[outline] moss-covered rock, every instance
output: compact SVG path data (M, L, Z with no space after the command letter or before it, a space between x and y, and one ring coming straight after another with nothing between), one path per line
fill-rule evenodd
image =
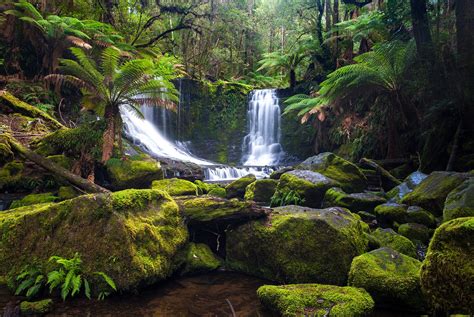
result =
M424 225L416 223L404 223L406 224L401 224L398 228L398 233L416 243L419 242L426 244L428 243L431 236L431 230L427 227Z
M13 201L10 207L10 209L37 204L41 204L53 202L58 200L58 197L55 196L51 193L42 193L38 194L31 194L24 197L22 199Z
M387 247L383 247L354 258L349 274L349 285L362 288L369 292L378 307L390 307L395 309L419 311L423 311L425 306L420 286L420 272L421 262Z
M152 182L152 189L156 189L161 190L168 192L171 196L175 196L190 195L194 196L198 195L198 190L196 185L189 181L183 179L174 178L170 179L156 180Z
M195 180L194 183L197 187L199 196L200 195L207 194L213 187L214 184L209 184L204 182L200 180Z
M368 293L363 289L347 286L343 287L331 285L313 284L292 284L283 286L266 285L262 286L257 290L257 294L262 303L268 308L286 317L295 316L361 316L366 316L371 312L374 306L374 302Z
M125 290L164 279L170 276L175 269L173 258L187 241L187 231L177 205L167 193L155 190L136 190L132 189L113 193L86 195L58 203L51 203L18 208L0 213L0 275L6 275L13 279L25 265L34 265L49 270L53 264L47 260L53 255L70 258L78 251L82 260L83 275L92 279L95 271L102 271L112 278L119 289Z
M442 213L447 195L467 178L467 174L447 172L433 172L418 185L414 190L403 197L402 201L404 204L420 206L431 212L436 216L440 216Z
M448 221L456 218L463 217L469 217L474 216L474 177L470 177L470 178L454 189L449 193L446 199L443 211L443 221Z
M386 199L380 196L370 192L349 194L342 189L337 187L335 187L330 189L325 193L323 205L325 207L338 206L343 207L355 212L363 210L363 211L372 212L375 207L386 202Z
M379 241L380 246L387 247L411 257L415 258L417 257L416 248L412 241L405 237L397 233L391 228L383 229L378 227L373 233L372 231L372 236Z
M270 175L270 179L279 180L282 175L287 172L289 172L295 169L296 168L290 167L284 167L279 169L275 171L273 171Z
M252 208L253 204L248 201L242 201L235 199L230 200L209 196L201 196L199 197L178 198L177 201L181 208L182 212L191 223L219 222L245 220L254 219L262 216L265 214L263 210Z
M442 224L435 232L429 246L427 254L421 269L421 283L423 291L432 307L436 309L452 313L474 314L474 267L473 263L474 255L474 217L465 217L455 219Z
M400 203L402 198L412 191L417 186L428 176L420 171L415 171L406 177L403 182L392 189L387 193L387 197L389 197L391 201L395 202Z
M360 211L356 214L359 215L363 221L367 222L371 222L375 220L376 220L376 216L374 214L364 211Z
M406 221L407 215L407 210L408 206L400 204L394 203L386 203L377 206L374 210L376 216L378 221L382 224L386 226L392 226L394 222L402 223Z
M318 172L338 182L344 190L351 193L363 191L367 186L367 179L360 169L354 164L330 152L325 152L312 157L308 158L299 165L299 168L304 169L309 169L313 171Z
M411 223L417 223L422 224L430 228L432 228L436 227L437 223L436 218L429 212L422 208L418 206L410 206L407 210L406 218L406 222Z
M64 156L66 155L59 154L61 155L53 155L46 157L50 160L62 167L68 170L70 170L71 169L73 165L73 161L71 158Z
M368 241L363 231L361 223L357 218L346 209L340 208L316 209L297 206L276 207L269 218L247 223L235 229L228 231L226 244L227 264L232 269L275 281L296 283L315 282L341 285L345 283L352 258L366 250Z
M61 186L58 191L58 196L59 200L65 200L74 198L80 195L78 191L72 187L70 186Z
M209 247L205 244L188 243L189 244L184 252L184 265L180 275L193 275L201 273L209 272L215 270L219 267L221 263L219 259L215 256Z
M244 198L247 200L252 200L256 202L264 203L269 204L278 184L278 181L271 179L263 179L261 180L257 180L249 185L247 186Z
M161 168L160 163L145 155L136 155L125 160L113 158L108 160L106 164L106 169L111 183L110 187L115 190L119 190L129 188L149 188L153 181L163 179L163 172Z
M218 186L216 187L215 187L210 190L209 189L208 195L217 197L224 198L226 197L226 189Z
M338 183L331 179L319 173L306 170L293 170L282 175L276 189L275 196L276 198L283 197L289 193L294 192L298 194L300 198L304 200L301 204L309 207L318 208L322 207L322 202L325 192L330 188L337 185Z
M20 304L20 310L23 316L24 315L43 315L51 311L53 307L53 301L50 299L44 299L46 300L34 301L36 302L22 301Z
M251 174L249 174L234 181L229 184L225 187L226 191L226 196L228 199L235 198L244 198L246 187L255 181L256 181L256 179L255 175Z

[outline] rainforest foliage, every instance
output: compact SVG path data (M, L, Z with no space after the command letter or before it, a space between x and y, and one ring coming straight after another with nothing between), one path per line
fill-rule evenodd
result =
M121 135L122 123L119 108L124 106L140 115L140 106L162 106L173 112L179 99L174 80L184 77L202 82L215 100L224 89L246 94L253 88L285 87L284 117L300 121L306 128L300 133L309 139L304 146L293 145L304 153L332 151L351 159L366 157L385 159L413 158L423 171L442 170L471 170L474 166L473 117L474 66L473 3L468 0L365 0L235 0L136 1L126 0L71 0L65 1L11 0L0 3L0 88L48 113L70 128L90 124L99 117L104 125L94 125L101 136L95 146L81 149L81 161L74 173L93 178L92 166L123 155ZM241 106L231 104L220 111L219 130L228 121L230 130L235 131L236 117L241 116ZM187 124L200 125L194 121Z

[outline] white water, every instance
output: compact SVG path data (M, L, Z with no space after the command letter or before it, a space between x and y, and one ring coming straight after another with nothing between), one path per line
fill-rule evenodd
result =
M249 106L248 113L249 133L244 139L243 145L244 161L244 165L251 166L274 166L279 163L284 153L280 144L280 111L279 102L274 89L253 90Z

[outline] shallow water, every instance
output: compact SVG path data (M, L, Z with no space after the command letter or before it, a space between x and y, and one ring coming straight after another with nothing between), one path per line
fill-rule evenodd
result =
M65 304L59 300L55 301L54 311L46 316L117 316L121 317L146 316L172 317L189 316L232 316L231 304L236 316L252 316L267 317L276 316L261 305L256 295L256 289L260 286L269 282L238 273L224 272L215 272L194 277L173 279L142 291L138 294L127 294L110 297L103 301L89 301L85 299L68 300ZM9 301L14 300L5 289L0 289L0 307L5 307ZM409 316L406 314L380 311L374 313L371 317L394 317Z

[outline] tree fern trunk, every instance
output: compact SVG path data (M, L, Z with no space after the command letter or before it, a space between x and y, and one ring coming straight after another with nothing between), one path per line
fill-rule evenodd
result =
M111 105L107 105L105 109L106 128L103 134L102 160L103 163L107 162L112 156L113 152L113 148L115 140L116 130L115 126L116 124L116 114L115 106Z

